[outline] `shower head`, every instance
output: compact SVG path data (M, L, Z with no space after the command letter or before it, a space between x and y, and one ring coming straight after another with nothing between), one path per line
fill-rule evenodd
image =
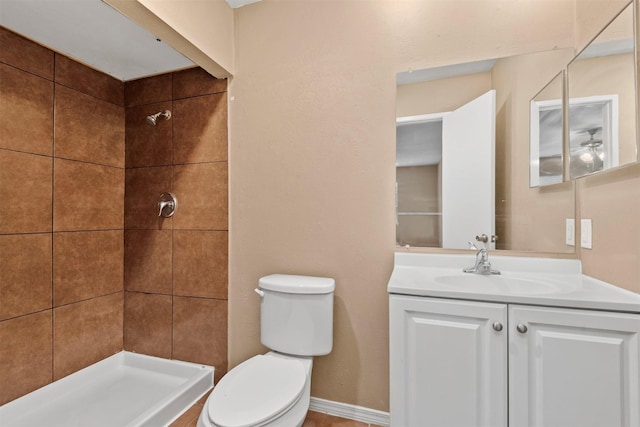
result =
M171 117L171 113L168 109L163 112L159 112L155 114L150 115L146 117L146 121L151 125L155 126L159 117L163 117L166 119L164 120L169 120Z

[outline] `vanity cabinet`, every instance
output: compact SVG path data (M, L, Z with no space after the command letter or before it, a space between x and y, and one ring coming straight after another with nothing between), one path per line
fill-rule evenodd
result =
M607 427L640 425L640 315L613 312L423 297L391 294L390 302L391 427L465 426L518 427L522 426Z

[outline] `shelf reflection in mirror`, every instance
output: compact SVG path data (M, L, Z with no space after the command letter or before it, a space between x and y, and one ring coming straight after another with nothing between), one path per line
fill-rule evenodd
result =
M630 3L568 66L568 76L567 80L569 104L568 110L569 144L569 178L573 179L637 162L638 158L636 88L634 28L634 5Z

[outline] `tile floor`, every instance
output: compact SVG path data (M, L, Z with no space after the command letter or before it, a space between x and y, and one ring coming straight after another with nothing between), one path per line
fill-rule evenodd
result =
M317 412L309 411L306 419L302 427L377 427L365 423L337 417ZM198 418L203 406L203 403L197 403L181 416L179 419L172 423L170 427L196 427Z
M309 411L302 427L378 427L374 425L333 416L317 412Z

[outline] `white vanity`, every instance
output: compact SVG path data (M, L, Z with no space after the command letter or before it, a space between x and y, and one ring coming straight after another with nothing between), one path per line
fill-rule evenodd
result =
M390 410L392 427L503 426L613 427L618 426L640 426L640 296L581 274L580 261L574 260L491 256L490 262L502 275L463 274L462 268L473 264L473 255L458 255L411 253L396 253L394 270L389 282L390 309Z

